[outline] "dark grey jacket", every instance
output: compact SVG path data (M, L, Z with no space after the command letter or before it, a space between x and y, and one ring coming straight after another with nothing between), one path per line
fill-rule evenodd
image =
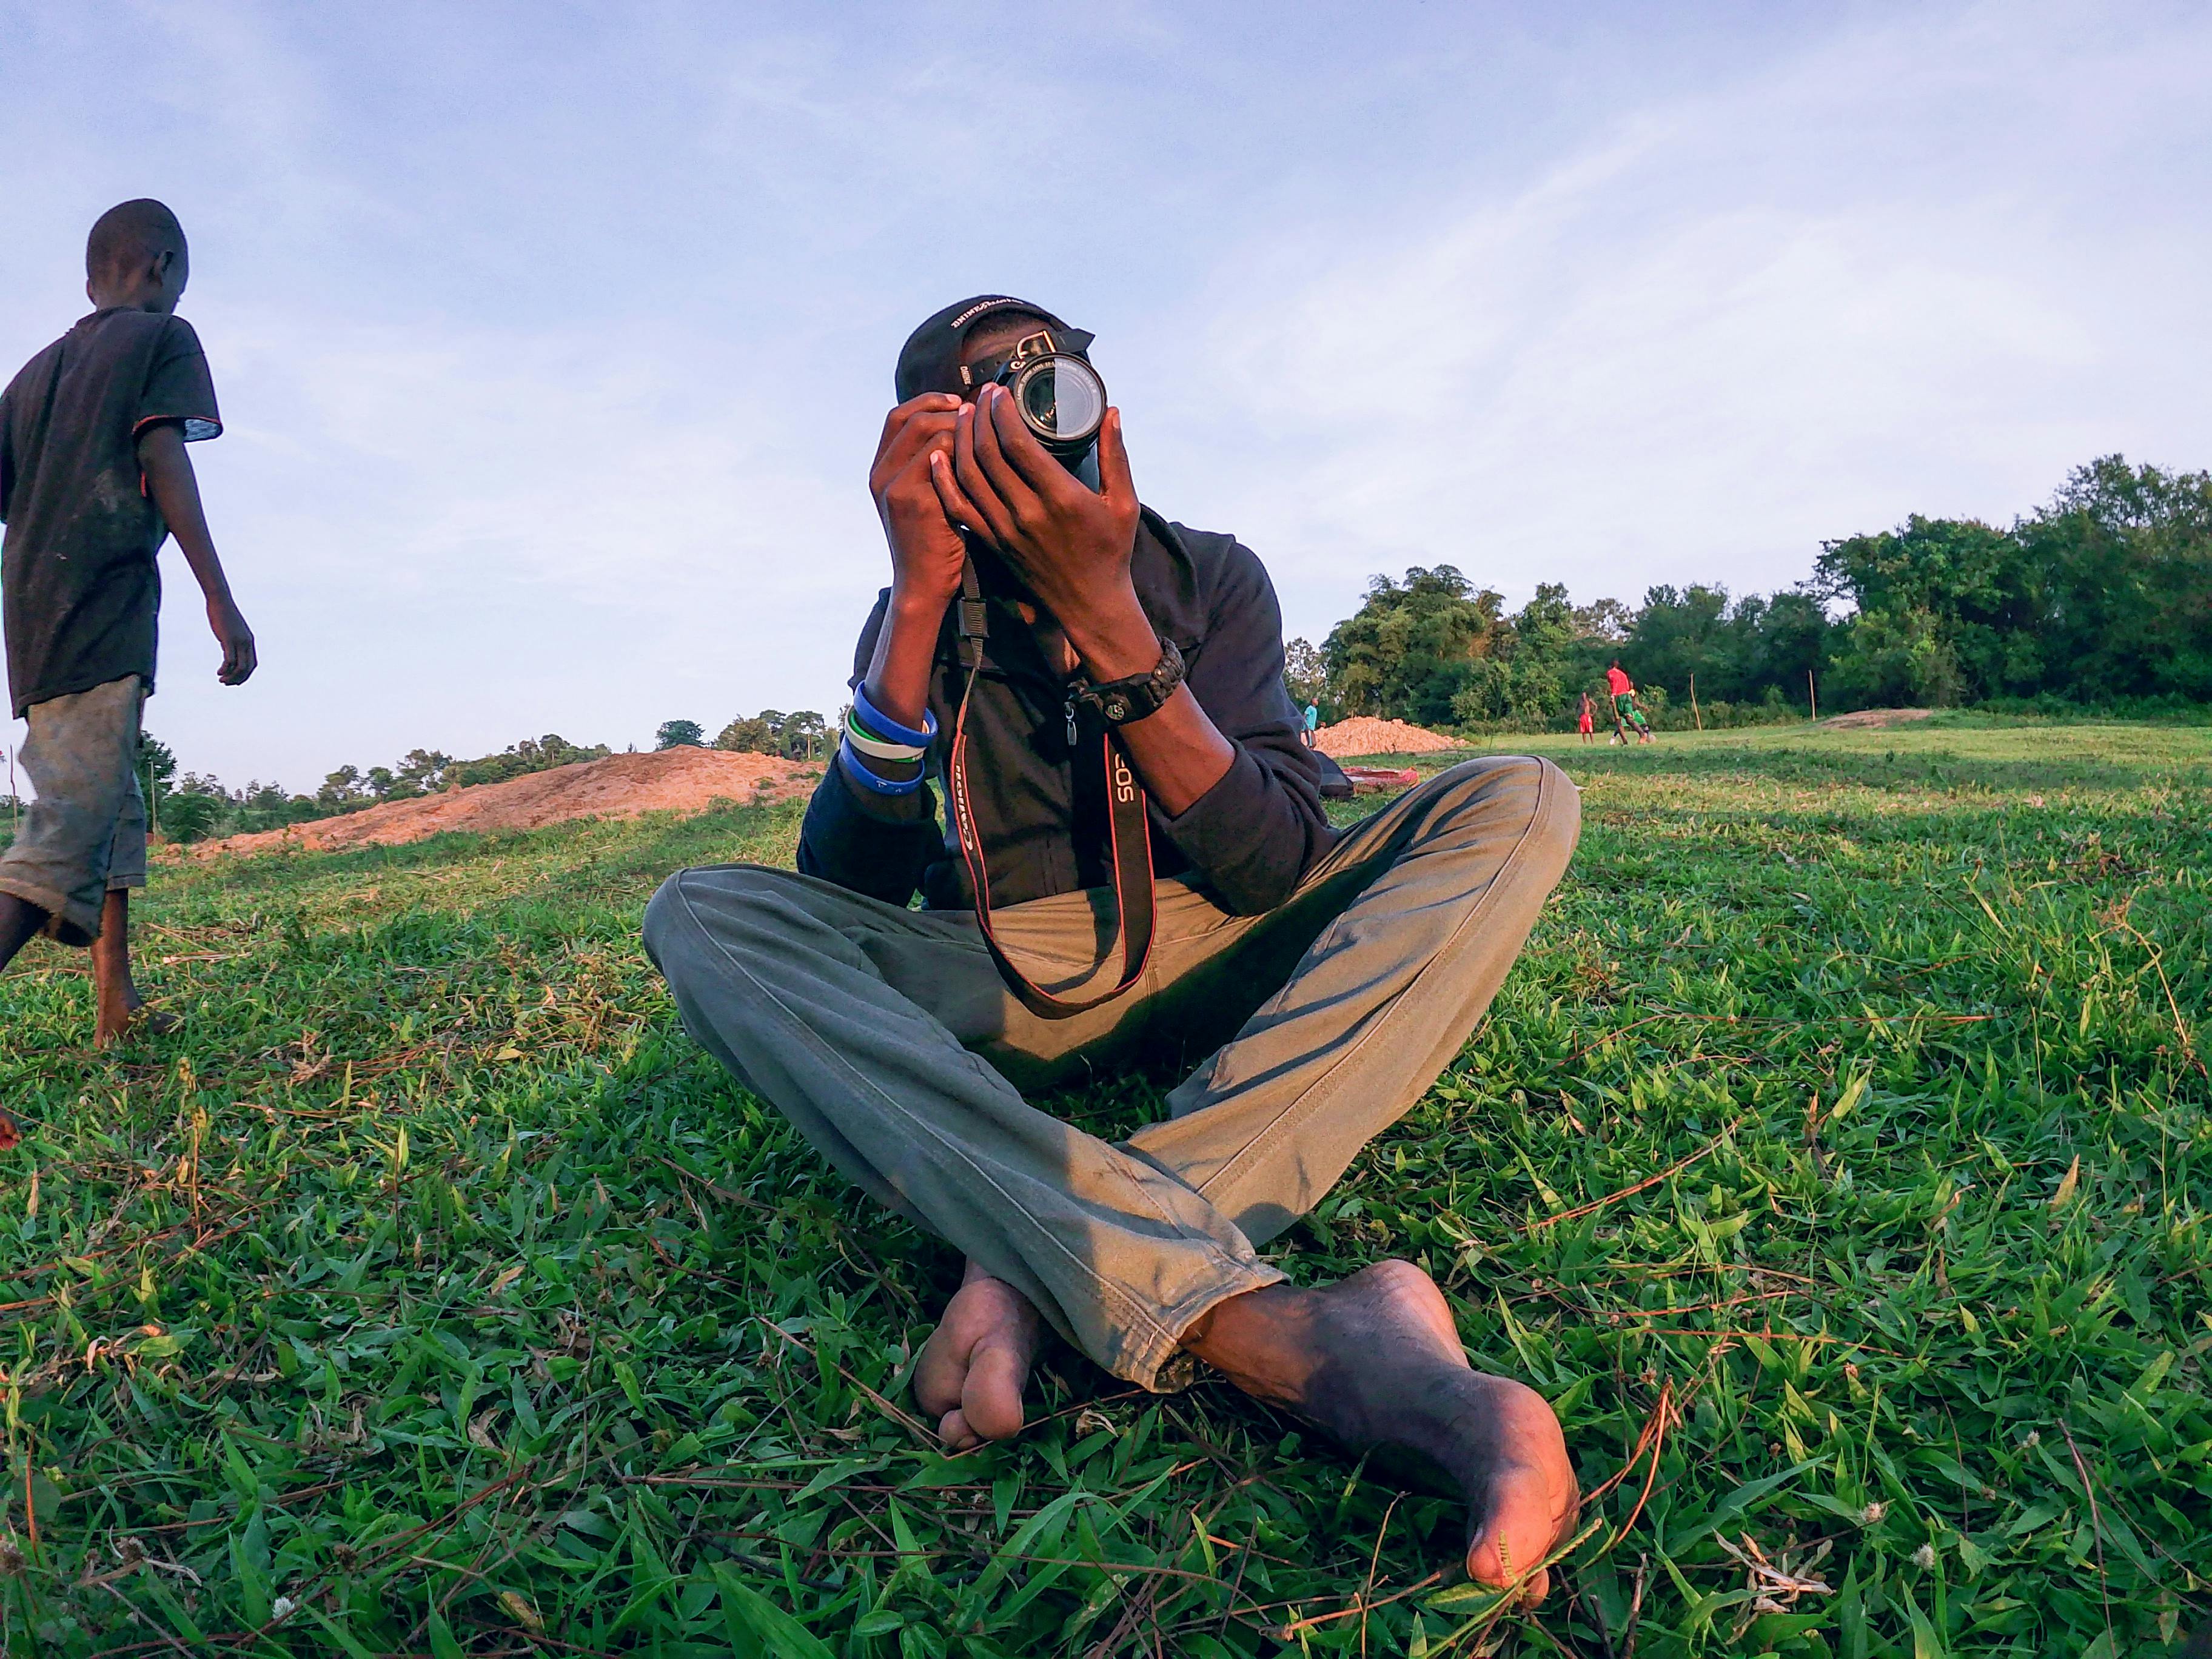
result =
M1255 914L1279 905L1334 838L1321 808L1318 764L1283 683L1285 659L1279 604L1261 561L1232 538L1172 525L1145 509L1133 558L1133 583L1158 632L1181 649L1193 694L1237 752L1230 770L1206 795L1176 818L1152 809L1151 830L1156 872L1190 879L1234 914ZM969 718L970 785L995 907L1111 884L1103 772L1096 730L1086 726L1070 749L1065 684L1046 664L1031 633L1004 596L989 595L990 630ZM799 870L893 904L905 904L918 888L930 908L972 908L968 875L929 786L905 797L878 797L848 781L835 761L812 797L801 830ZM940 726L928 771L942 780L963 682L954 605L940 634L929 703ZM852 684L864 678L889 603L885 589L859 638Z

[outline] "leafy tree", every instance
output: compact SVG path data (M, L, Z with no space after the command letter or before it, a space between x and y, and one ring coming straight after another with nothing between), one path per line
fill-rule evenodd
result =
M766 714L748 717L741 716L732 719L715 738L713 747L727 751L781 755L783 751L780 715L773 724Z
M1585 640L1607 643L1617 642L1626 639L1635 615L1631 608L1619 599L1607 598L1576 610L1574 615L1577 636Z
M408 751L397 769L397 784L416 793L432 793L444 787L447 774L453 764L453 759L441 751L424 750L419 747Z
M1725 588L1695 584L1680 592L1669 585L1649 589L1620 653L1623 664L1640 687L1647 684L1664 686L1675 698L1686 699L1691 673L1704 673L1706 695L1715 691L1713 668L1723 667L1724 674L1733 670L1733 641L1727 625L1730 599Z
M327 775L315 798L317 804L335 811L358 804L364 799L362 775L355 766L347 763Z
M1409 568L1402 585L1380 574L1373 579L1359 611L1334 629L1322 647L1328 684L1341 710L1438 724L1453 720L1453 700L1474 677L1473 663L1491 654L1501 627L1502 595L1490 589L1479 590L1453 565Z
M1587 634L1583 614L1571 605L1566 587L1559 583L1540 583L1528 604L1511 618L1511 642L1503 654L1528 657L1548 662L1558 661L1571 655L1578 640ZM1602 605L1617 605L1618 601L1602 601Z
M1917 608L1901 611L1879 610L1863 613L1846 624L1846 647L1834 665L1830 682L1832 698L1844 708L1912 706L1946 707L1960 702L1964 682L1957 652L1934 612Z
M783 752L787 757L811 759L817 746L823 745L827 734L826 722L818 712L800 709L784 717L780 732Z
M1321 707L1324 719L1328 717L1333 699L1328 680L1328 665L1322 653L1304 638L1290 640L1285 646L1285 685L1295 707L1302 712L1309 706Z
M150 732L142 729L139 740L138 778L142 789L149 789L157 795L165 794L177 771L177 759L171 747Z
M681 746L704 747L706 741L703 730L696 721L683 719L675 719L663 721L656 732L656 750L664 750Z
M1470 665L1469 678L1454 697L1451 712L1455 720L1462 724L1503 720L1527 722L1545 722L1560 714L1568 701L1563 661L1530 655L1481 659Z
M2043 690L2089 701L2144 697L2212 700L2212 473L2171 473L2112 454L2074 471L2051 503L2014 526L2013 533L2045 599L2037 633Z
M222 793L195 791L181 791L164 796L161 819L161 831L167 839L181 843L191 843L218 833L229 802Z

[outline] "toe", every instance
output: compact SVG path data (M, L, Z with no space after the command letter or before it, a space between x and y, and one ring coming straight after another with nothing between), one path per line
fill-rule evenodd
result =
M986 1439L1004 1439L1018 1433L1024 1423L1023 1389L1026 1378L1027 1358L1015 1344L987 1340L972 1352L961 1396L961 1411L970 1430Z
M912 1385L915 1400L924 1411L940 1416L959 1406L965 1368L954 1358L941 1327L926 1341L914 1373Z
M1480 1583L1502 1589L1521 1582L1524 1605L1540 1601L1548 1586L1548 1573L1537 1565L1569 1534L1577 1508L1571 1480L1565 1493L1544 1470L1519 1465L1502 1471L1494 1478L1489 1516L1469 1546L1466 1565L1470 1577Z
M981 1439L968 1425L962 1411L957 1407L944 1413L940 1420L939 1430L939 1436L948 1451L957 1452L967 1450L981 1443Z

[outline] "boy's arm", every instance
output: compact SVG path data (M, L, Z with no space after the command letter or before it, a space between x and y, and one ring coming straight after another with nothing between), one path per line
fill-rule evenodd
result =
M254 672L258 660L253 635L234 599L205 521L195 473L186 451L182 428L176 422L164 421L147 426L138 435L136 450L149 496L176 541L204 595L210 627L224 653L218 679L228 686L244 683Z

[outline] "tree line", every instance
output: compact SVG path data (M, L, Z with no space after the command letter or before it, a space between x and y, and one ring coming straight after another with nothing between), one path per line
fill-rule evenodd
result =
M2002 528L1975 520L1911 517L1897 529L1824 542L1808 579L1784 592L1734 597L1720 584L1650 586L1638 607L1609 599L1577 606L1561 584L1543 584L1517 612L1449 563L1409 569L1401 581L1376 576L1361 605L1318 647L1291 641L1286 677L1293 696L1332 720L1366 714L1458 729L1545 729L1571 725L1582 690L1601 691L1604 667L1617 659L1662 725L1711 725L1794 717L1869 707L1987 705L2150 713L2212 703L2212 474L2171 472L2111 455L2075 470L2050 501Z
M725 751L757 753L808 761L826 754L830 729L821 713L805 709L787 714L771 708L750 716L738 715L727 723L709 744L702 725L688 719L663 721L656 734L656 748L662 750L680 746L710 747Z

